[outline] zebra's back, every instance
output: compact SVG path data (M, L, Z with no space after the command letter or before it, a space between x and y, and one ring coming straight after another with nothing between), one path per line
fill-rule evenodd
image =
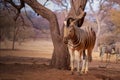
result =
M85 34L83 38L85 38L85 41L84 39L85 42L84 41L85 48L86 49L93 49L93 48L95 44L96 36L95 32L91 27L87 26L82 28L80 28L84 30L84 33L82 34Z

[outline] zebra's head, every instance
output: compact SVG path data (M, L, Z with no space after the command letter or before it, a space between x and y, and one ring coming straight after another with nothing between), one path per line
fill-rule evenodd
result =
M73 20L73 18L68 18L67 21L64 21L64 26L65 24L64 29L63 39L64 43L66 43L67 44L69 39L72 39L75 34L75 30L76 26L78 26L79 19L80 20L84 17L85 17L86 14L83 10L80 15L76 16Z
M66 21L64 21L64 26L65 24L64 29L63 39L64 43L66 43L67 44L69 39L73 38L73 37L75 34L75 22L73 18L68 18L68 20Z

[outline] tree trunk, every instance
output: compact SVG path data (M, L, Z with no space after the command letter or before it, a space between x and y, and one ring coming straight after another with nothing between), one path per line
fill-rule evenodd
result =
M13 51L15 49L15 45L16 37L16 22L14 26L13 38L12 49Z
M84 11L87 2L87 0L71 0L71 8L70 11L68 15L67 18L72 17L72 18L76 18L76 16L80 15L82 13L82 11ZM77 24L78 24L78 27L81 27L84 21L85 16L81 20L79 20ZM82 11L81 10L82 10Z
M68 69L69 65L69 55L68 50L65 44L63 43L60 33L58 22L56 15L51 11L43 6L35 0L24 0L24 2L28 4L36 13L40 14L40 15L48 20L50 24L51 37L52 39L54 48L53 53L52 59L50 65L53 67L61 69Z
M69 62L70 60L69 53L66 45L63 43L62 38L60 34L60 32L57 18L55 14L50 10L46 8L39 3L35 0L24 0L24 2L30 6L36 13L40 14L40 15L48 20L50 24L50 28L51 34L52 39L54 48L53 53L52 60L51 58L51 63L50 63L52 67L58 68L61 69L68 69L69 67L70 62ZM86 4L87 3L83 3L82 4L83 0L75 0L77 1L75 2L81 4L83 10L84 8ZM72 12L75 10L71 10L75 8L71 8L70 12ZM71 16L75 14L70 14ZM88 1L86 0L84 0L86 2ZM79 12L78 14L80 14ZM78 8L79 10L79 7Z
M13 51L15 48L15 32L14 30L13 38L12 49Z
M95 16L96 20L98 29L97 30L96 36L97 37L100 35L101 28L101 24L98 16L96 14ZM97 50L98 52L98 38L97 38L96 38L96 43L94 48L96 52Z
M16 24L16 20L15 22L13 35L13 39L12 50L16 49L15 48L15 44L17 35L19 31L19 28Z
M89 1L89 5L92 12L95 16L95 17L97 24L97 29L98 27L97 31L96 36L97 37L100 35L101 27L101 23L98 16L93 9L92 5L91 4L90 0ZM98 38L97 38L96 37L95 47L94 45L94 50L97 51L98 49Z

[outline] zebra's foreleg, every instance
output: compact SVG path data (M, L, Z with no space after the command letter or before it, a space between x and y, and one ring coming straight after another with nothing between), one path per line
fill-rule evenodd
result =
M75 55L73 50L69 50L70 56L70 65L72 74L71 72L72 76L74 73L74 67Z
M101 51L100 54L100 61L103 62L104 53Z
M108 53L106 53L106 62L108 62Z
M81 52L83 51L77 51L77 72L80 73L80 66L81 56Z
M85 73L84 71L85 75L88 71L88 66L89 58L88 57L92 58L91 53L91 51L87 50L86 50L86 54L85 61Z
M101 57L101 62L103 62L103 54Z
M116 56L116 64L118 62L118 58L117 54L115 54Z
M109 57L108 63L109 61L110 63L111 53L108 55Z

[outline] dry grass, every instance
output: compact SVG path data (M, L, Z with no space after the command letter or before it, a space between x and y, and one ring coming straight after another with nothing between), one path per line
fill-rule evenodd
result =
M16 43L15 48L15 50L11 50L12 42L8 41L7 41L5 45L5 43L1 43L0 57L1 56L11 56L26 57L41 57L50 58L52 54L53 49L53 45L51 40L47 40L39 39L41 40L37 40L35 41L31 40L26 42L23 42L20 46L19 43Z
M26 42L23 42L20 46L19 43L16 43L15 48L15 50L10 50L12 45L12 42L8 41L7 41L5 45L5 42L2 42L0 46L2 50L0 50L0 56L10 56L25 57L36 57L45 58L49 58L50 59L52 55L53 47L52 41L48 39L49 40L45 39L41 39L37 40L34 40L36 41L30 40ZM100 52L93 52L92 56L93 54L93 59L96 60L100 60L99 53ZM112 56L111 60L115 61L116 57L115 59L115 56ZM105 59L105 56L104 57Z
M27 42L24 42L22 45L16 44L16 49L14 50L9 50L11 49L11 45L12 43L8 41L8 44L4 45L4 43L1 44L0 57L0 80L120 80L120 63L117 64L112 62L106 67L108 68L99 68L99 66L105 66L106 64L105 62L101 63L102 62L98 61L99 59L99 53L97 52L93 52L93 62L91 63L89 63L89 70L88 74L86 74L78 76L77 72L76 71L74 75L71 75L71 72L68 70L60 70L52 68L48 65L50 63L50 59L52 55L53 48L52 41L50 40L42 40L44 39L33 41L31 40Z

